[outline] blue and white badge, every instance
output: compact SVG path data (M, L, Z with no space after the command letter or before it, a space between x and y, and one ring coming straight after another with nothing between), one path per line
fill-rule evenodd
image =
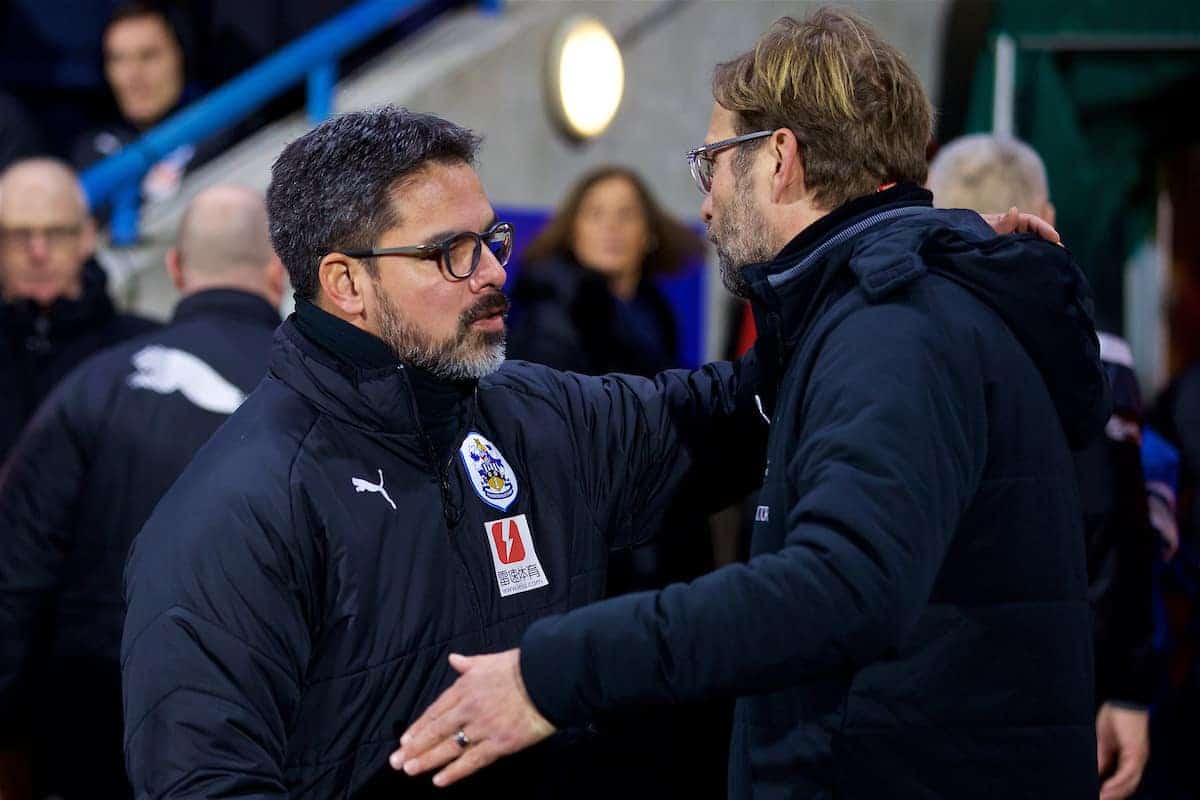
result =
M507 510L516 499L518 491L517 479L513 470L494 444L477 432L472 431L468 433L460 448L460 455L470 481L476 492L484 502L500 510Z

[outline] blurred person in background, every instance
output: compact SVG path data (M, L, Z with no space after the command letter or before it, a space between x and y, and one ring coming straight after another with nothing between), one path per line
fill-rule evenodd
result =
M1153 695L1152 644L1152 566L1156 534L1147 504L1147 483L1141 460L1143 408L1129 345L1114 334L1100 332L1100 353L1112 391L1113 411L1103 437L1075 454L1085 533L1090 601L1093 607L1098 753L1102 800L1121 800L1135 792L1149 756L1148 708ZM1034 149L1018 139L976 133L948 142L930 163L929 184L936 207L969 209L982 213L1002 212L1016 205L1054 224L1055 210L1051 202L1044 163Z
M656 275L678 272L688 259L703 256L703 238L662 211L642 180L629 169L608 165L587 173L572 187L554 217L523 254L524 267L513 290L514 309L509 347L511 356L566 370L592 375L617 372L649 376L681 364L676 321L668 301L653 280Z
M72 161L81 169L114 154L200 95L200 91L190 80L191 41L190 26L180 11L167 3L154 0L128 0L115 9L103 33L103 54L104 74L115 101L117 115L109 123L80 136L72 149ZM142 195L150 200L168 197L176 192L185 173L217 154L232 141L231 135L219 134L200 142L183 145L167 154L147 172L142 184Z
M117 313L107 294L107 275L93 259L96 230L76 175L68 165L52 159L37 158L14 162L0 176L0 388L0 464L38 403L63 376L95 351L157 327L155 323L135 316Z
M1151 797L1200 798L1200 775L1195 766L1197 728L1200 721L1200 551L1196 550L1200 539L1200 364L1194 362L1178 373L1158 395L1148 416L1150 436L1145 460L1148 476L1155 476L1159 508L1178 500L1175 536L1163 556L1168 560L1157 573L1158 644L1164 663L1164 679L1160 684L1150 731L1155 748L1146 779ZM1171 316L1186 312L1189 305L1177 284L1169 309Z
M676 317L654 278L679 272L688 260L702 257L706 245L698 234L663 211L642 179L629 168L609 165L594 169L577 180L548 224L523 253L524 267L514 285L508 356L583 374L627 373L648 377L681 365ZM635 783L650 793L689 794L724 785L732 707L730 702L713 702L632 714L609 722L599 756L611 766L596 773L612 783L590 789L597 794ZM640 547L615 551L610 554L607 595L659 588L675 581L689 580L714 568L713 547L706 515L692 505L675 507L663 526L663 535Z
M24 799L15 787L27 782L12 746L29 749L33 798L118 798L132 795L123 768L119 649L122 620L122 572L129 545L157 502L194 454L262 378L285 284L283 268L270 247L263 197L256 192L238 186L217 186L199 193L182 218L175 247L167 254L166 269L182 296L170 325L94 356L63 380L33 418L0 475L0 568L0 740L10 747L0 773L0 800Z
M1182 541L1194 548L1200 540L1200 505L1197 501L1197 488L1200 484L1200 362L1188 367L1176 376L1157 397L1150 415L1150 423L1179 453L1179 535ZM1179 544L1178 540L1168 553L1172 554Z

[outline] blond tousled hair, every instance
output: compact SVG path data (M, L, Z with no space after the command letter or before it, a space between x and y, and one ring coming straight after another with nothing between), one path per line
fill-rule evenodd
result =
M966 208L982 213L1002 213L1014 206L1037 213L1050 201L1045 166L1035 150L1019 139L988 134L972 134L955 139L940 149L930 166L928 188L933 192L935 205L942 208Z
M924 182L926 173L925 151L932 132L933 111L919 79L898 49L884 42L866 22L851 13L823 7L802 22L787 16L776 21L760 38L753 49L715 68L712 92L717 103L737 115L739 133L787 128L798 138L805 171L805 183L818 206L827 210L891 182Z

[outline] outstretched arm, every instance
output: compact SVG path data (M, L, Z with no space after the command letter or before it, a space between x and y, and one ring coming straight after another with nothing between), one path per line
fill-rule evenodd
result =
M457 780L498 757L538 741L557 725L580 724L599 712L713 696L779 690L811 676L865 665L904 639L924 607L958 521L980 477L986 448L985 403L977 362L945 345L945 336L913 312L901 308L875 307L861 312L831 334L811 375L793 455L784 468L796 495L778 511L786 518L787 534L782 548L660 592L625 595L535 623L523 637L521 650L459 661L463 677L407 732L391 762L413 774L449 763L439 780ZM460 729L469 738L467 747L448 747Z

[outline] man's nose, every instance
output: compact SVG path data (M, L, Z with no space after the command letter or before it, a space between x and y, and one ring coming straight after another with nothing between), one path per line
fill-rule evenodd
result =
M706 225L710 225L713 217L713 206L711 193L706 193L702 202L700 213L702 220Z
M49 244L47 235L45 231L35 230L30 232L28 248L31 255L36 261L43 261L49 256Z
M490 286L501 290L506 282L507 274L505 267L501 265L495 255L488 246L483 246L478 267L470 278L472 291L479 291Z

